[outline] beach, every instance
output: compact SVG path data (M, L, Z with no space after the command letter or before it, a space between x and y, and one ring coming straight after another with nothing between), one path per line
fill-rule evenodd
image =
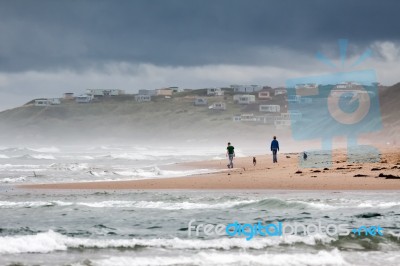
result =
M2 217L0 224L0 265L75 265L79 266L154 265L379 265L397 265L398 260L400 199L398 191L400 180L377 177L381 174L394 177L399 175L399 154L394 148L382 147L379 162L350 163L345 149L333 150L332 165L328 167L303 168L302 153L279 153L277 164L272 164L272 154L256 155L257 165L253 166L253 152L237 150L233 169L228 169L223 148L213 150L208 147L183 148L173 147L118 146L80 147L3 147L1 151L0 206ZM342 225L349 230L365 226L380 226L384 231L383 236L359 235L351 233L347 235L328 235L326 231L308 234L303 231L283 236L255 236L249 241L242 235L206 235L193 229L202 224L227 226L233 222L255 224L281 223L290 226L300 223L311 226ZM309 154L307 163L315 165L324 156Z
M257 165L253 165L252 157L235 157L233 170L227 168L227 160L222 159L180 163L166 166L163 169L184 170L211 169L212 173L197 174L183 177L153 178L138 180L56 183L46 184L25 184L18 187L33 189L92 189L97 190L138 189L202 189L206 190L219 189L270 189L293 190L400 190L400 153L394 148L381 148L381 157L378 162L362 163L352 163L347 160L346 150L333 150L332 165L327 167L301 168L301 153L287 153L279 154L279 160L277 164L272 163L272 155L265 155L257 156Z

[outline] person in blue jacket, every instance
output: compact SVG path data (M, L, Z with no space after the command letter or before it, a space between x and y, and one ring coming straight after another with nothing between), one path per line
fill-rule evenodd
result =
M271 144L271 148L270 148L273 154L273 163L277 163L278 162L277 159L277 153L279 150L279 143L276 139L276 136L274 136L272 141Z

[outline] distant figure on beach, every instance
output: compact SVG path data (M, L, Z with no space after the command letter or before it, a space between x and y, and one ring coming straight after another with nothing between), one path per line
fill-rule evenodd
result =
M226 155L228 158L229 159L228 168L233 168L233 159L235 156L234 147L230 144L232 143L228 142L227 151Z
M307 156L306 152L303 152L303 159L304 161L307 160L308 154Z
M274 136L272 141L271 144L271 150L273 154L273 163L277 163L278 162L277 159L277 153L279 150L279 143L276 139L276 136Z
M256 166L256 157L253 157L253 165Z

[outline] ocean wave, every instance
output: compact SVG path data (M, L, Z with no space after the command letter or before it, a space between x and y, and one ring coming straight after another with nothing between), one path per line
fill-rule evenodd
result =
M11 158L9 156L2 154L0 154L0 159L6 159Z
M267 198L269 199L264 199L251 202L247 204L244 204L239 207L244 208L271 208L276 209L285 208L299 208L299 209L303 208L303 209L307 207L307 206L308 205L303 202L287 201L275 198Z
M71 205L82 206L93 208L128 208L151 209L177 210L182 209L186 210L193 209L219 209L230 208L236 206L250 203L251 201L230 201L219 203L206 203L182 202L174 202L152 201L111 201L89 202L76 202L54 201L25 201L27 202L0 201L0 208L24 208L58 206L67 206Z
M57 203L42 201L34 201L18 202L4 201L0 201L0 208L25 208L44 207L53 206Z
M120 159L127 160L136 160L134 161L141 160L159 160L159 158L138 153L114 153L112 154L100 156L102 158L109 158L117 160L122 160Z
M115 257L90 261L96 266L118 266L145 265L150 266L154 265L158 266L179 265L219 265L223 264L232 265L311 265L348 265L339 250L335 249L331 251L320 251L316 253L284 254L276 254L266 253L259 255L244 253L239 254L233 253L201 252L191 255L165 256L151 256L146 257L142 256L129 257L125 256ZM84 264L75 264L80 265L86 265Z
M113 171L113 173L121 176L136 177L148 178L159 177L178 177L195 175L200 174L210 173L220 171L218 170L203 169L187 170L161 170L160 168L156 167L151 167L153 168L143 169L123 170L117 171Z
M26 181L26 176L20 176L22 177L10 178L6 178L0 179L0 183L17 183Z
M0 169L12 169L16 168L31 169L36 169L41 166L36 165L20 164L0 164Z
M82 238L69 237L50 230L48 232L40 233L33 235L26 235L8 236L0 237L0 254L38 253L47 253L55 251L63 251L72 248L95 248L99 249L114 248L120 248L133 249L142 247L153 248L162 248L176 250L201 250L218 249L222 250L243 249L250 249L261 250L271 246L286 245L293 245L298 243L313 246L322 243L330 243L335 240L327 236L319 235L301 236L291 235L284 237L279 237L259 238L248 241L242 238L224 238L204 240L196 239L183 239L179 238L163 239L159 238L149 239L140 239L136 238L130 239L104 239Z
M53 147L49 147L33 148L26 148L29 150L42 153L59 153L60 151L57 147L51 146Z
M18 159L27 159L44 160L56 160L56 159L53 155L49 154L23 154L25 155L15 156L11 158Z
M4 147L0 148L0 151L7 152L25 152L30 151L42 153L57 153L61 151L56 147L52 146L50 147L41 147L37 148L23 147Z
M175 210L184 209L186 210L191 209L219 209L230 208L235 206L249 203L250 201L231 201L220 203L205 203L183 202L174 202L152 201L102 201L104 202L80 203L76 204L94 208L131 208L154 209Z
M49 166L51 169L65 171L63 170L72 171L77 171L86 170L90 169L90 168L87 163L54 163Z

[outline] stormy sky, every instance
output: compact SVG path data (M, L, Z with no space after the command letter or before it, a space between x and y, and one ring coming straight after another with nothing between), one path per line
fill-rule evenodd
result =
M367 49L372 49L372 56L356 69L372 68L376 70L379 81L386 85L391 85L400 81L400 33L398 19L400 1L344 0L335 1L315 0L294 1L282 0L251 0L247 1L227 0L133 0L104 1L74 0L66 1L58 0L14 1L0 0L0 110L18 106L34 98L45 97L59 97L64 92L82 93L88 88L120 88L132 93L140 89L151 89L169 86L178 86L184 88L198 88L222 86L233 84L257 84L274 86L285 85L285 79L338 71L316 60L315 55L319 50L335 62L340 61L337 39L349 39L348 67Z

